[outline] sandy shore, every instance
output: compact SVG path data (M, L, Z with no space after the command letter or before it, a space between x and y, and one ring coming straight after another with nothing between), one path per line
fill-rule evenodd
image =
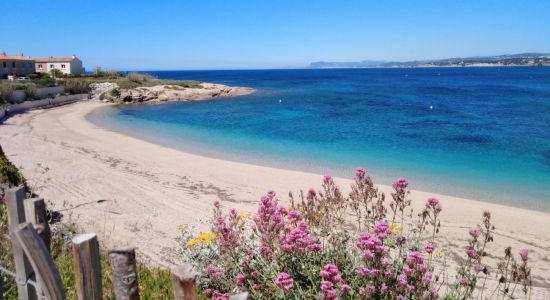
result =
M174 251L178 224L198 224L204 226L211 212L211 203L219 198L225 207L234 207L243 212L254 212L258 198L269 189L276 190L283 200L290 190L296 194L300 189L319 188L322 176L318 174L306 173L226 161L194 155L150 143L97 127L84 119L87 113L105 104L94 102L84 102L52 109L34 111L12 117L0 126L0 142L6 154L17 166L21 166L31 185L56 209L70 209L63 212L66 219L77 220L84 230L97 233L106 247L129 245L137 246L140 260L155 265L167 266L178 261ZM411 196L417 212L428 196L435 196L442 201L444 208L440 242L451 246L446 254L451 261L463 256L469 228L480 222L482 210L491 210L496 227L495 242L488 248L490 256L502 256L505 246L512 246L515 254L521 248L529 249L533 268L532 272L537 289L534 293L535 298L546 299L550 298L550 214L449 196L413 191ZM346 190L351 181L338 178L337 182ZM389 186L379 186L389 196ZM107 200L100 203L96 200Z

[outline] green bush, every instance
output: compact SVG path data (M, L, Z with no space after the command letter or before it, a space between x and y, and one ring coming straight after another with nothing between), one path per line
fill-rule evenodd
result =
M69 94L81 94L88 93L90 83L92 83L90 81L77 79L65 79L67 80L59 81L60 84L64 86L65 92Z
M0 103L6 103L10 101L10 98L12 93L14 89L12 85L9 83L5 81L2 81L0 84Z
M35 85L34 84L30 84L26 86L24 90L25 91L26 99L29 100L37 99L37 89Z
M144 74L133 72L129 74L128 74L126 78L130 81L132 81L138 83L143 83L149 81L155 81L156 79L152 76L148 74Z

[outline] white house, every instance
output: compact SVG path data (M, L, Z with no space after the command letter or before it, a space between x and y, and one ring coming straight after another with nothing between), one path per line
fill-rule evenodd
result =
M34 58L36 70L37 73L50 73L54 70L58 70L65 74L69 74L76 75L84 73L84 69L82 65L82 61L74 55L67 57L56 57Z

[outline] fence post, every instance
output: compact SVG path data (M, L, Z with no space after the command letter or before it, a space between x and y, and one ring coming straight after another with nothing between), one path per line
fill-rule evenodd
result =
M5 200L8 216L8 223L14 261L16 269L16 280L19 300L33 300L37 299L37 296L35 288L27 283L27 280L31 278L33 273L32 267L27 257L26 256L20 243L15 236L15 232L19 227L20 224L25 222L25 212L23 202L25 198L25 188L21 186L16 188L12 188L5 190Z
M112 276L112 283L116 300L139 300L139 291L137 274L135 252L135 248L119 248L115 249L108 250Z
M46 207L44 199L40 198L31 198L24 200L24 207L25 211L26 221L34 225L34 229L35 228L47 247L48 251L50 251L51 237L51 232L47 220L46 211Z
M195 282L197 275L190 264L185 264L185 265L173 268L171 272L171 277L173 286L174 298L176 300L196 300L197 298Z
M29 260L29 261L37 275L38 280L45 297L49 300L65 300L64 290L59 272L56 268L54 262L43 241L38 234L31 223L27 223L15 232L15 236L20 244Z
M94 233L76 235L72 240L73 266L76 279L77 293L77 299L82 300L101 300L103 296L102 287L101 268L99 246L96 234Z
M4 300L3 293L3 285L1 277L0 278L0 300Z

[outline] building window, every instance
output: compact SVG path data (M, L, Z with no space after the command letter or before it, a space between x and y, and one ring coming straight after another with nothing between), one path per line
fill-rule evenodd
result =
M28 67L31 68L32 68L32 63L30 62L28 62Z
M3 68L7 68L7 62L3 62Z
M54 67L54 65L52 64L50 64L50 68L53 69Z
M65 69L63 68L65 68L65 64L61 64L61 68Z
M42 69L42 64L38 64L38 68L41 69Z
M14 62L12 62L12 68L16 68L16 63Z

